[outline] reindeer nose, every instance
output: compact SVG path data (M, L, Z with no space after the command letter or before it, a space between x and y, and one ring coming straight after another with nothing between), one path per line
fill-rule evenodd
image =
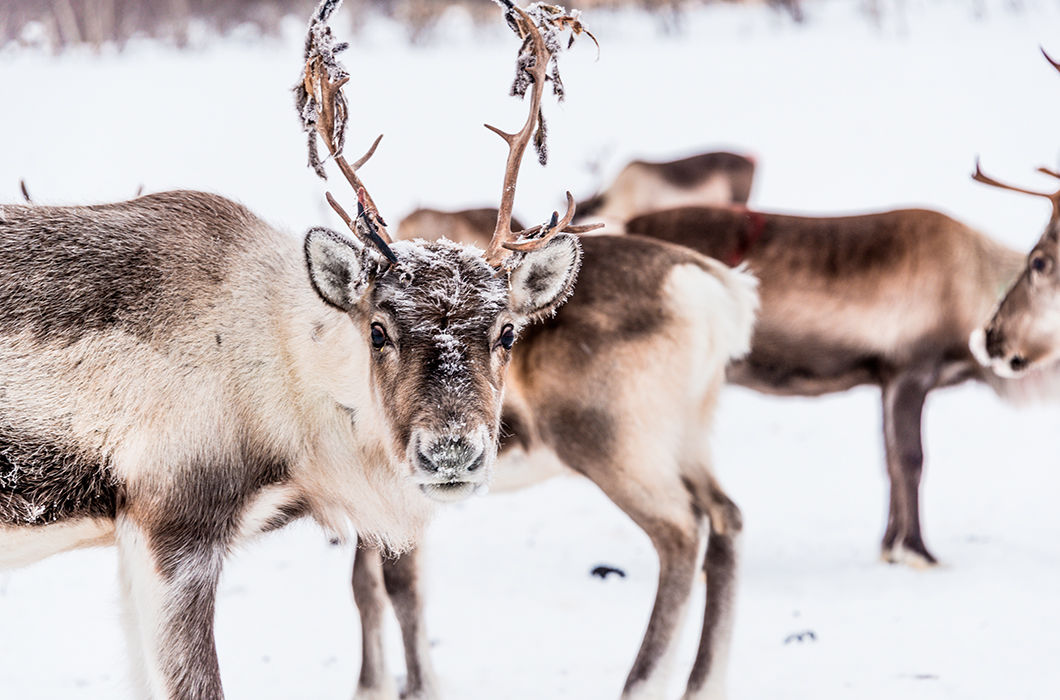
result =
M482 467L485 452L481 446L472 444L462 437L443 437L420 449L420 460L421 466L425 471L455 480Z
M996 358L1000 357L1004 354L1003 349L1003 342L1000 331L999 333L995 327L990 327L986 329L985 338L985 346L987 353L990 358Z

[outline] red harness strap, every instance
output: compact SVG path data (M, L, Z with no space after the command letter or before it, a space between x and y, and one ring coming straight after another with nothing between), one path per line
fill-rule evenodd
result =
M735 249L726 257L725 262L730 266L735 266L742 262L753 247L757 244L765 229L766 217L762 214L748 209L744 211L744 219L745 227L742 235Z

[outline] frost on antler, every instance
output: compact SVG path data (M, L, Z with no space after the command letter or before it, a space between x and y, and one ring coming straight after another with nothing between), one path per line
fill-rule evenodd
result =
M313 15L309 25L304 51L305 62L307 66L315 62L322 66L329 81L336 83L349 78L349 73L337 59L337 54L349 47L348 43L336 41L328 24L329 18L341 4L343 0L322 0ZM316 96L306 89L306 82L303 74L294 88L296 107L301 118L303 130L308 134L308 164L321 179L326 179L326 173L319 155L316 137L318 130L318 120L322 112L321 106L317 101ZM335 119L331 136L338 152L342 151L344 144L346 119ZM344 97L340 92L337 98L341 103L337 108L345 115L347 105Z
M559 79L556 54L561 48L559 38L565 30L570 32L568 48L578 34L585 33L596 43L595 37L584 29L576 11L568 13L563 7L538 3L524 10L509 0L497 0L504 9L507 23L522 41L516 64L517 75L512 90L513 94L523 97L530 93L529 112L522 128L516 133L507 133L491 125L485 125L505 141L509 148L496 227L486 252L486 259L493 267L504 268L516 255L540 248L560 232L582 232L594 229L601 225L571 226L576 207L573 196L567 192L567 211L562 217L554 211L548 223L517 232L511 230L513 204L519 170L525 149L532 139L541 164L545 165L547 152L546 143L547 131L541 106L544 89L547 82L552 81L554 94L562 99L562 84Z
M308 133L309 164L320 177L326 179L326 174L318 152L317 136L323 141L335 163L352 187L357 197L357 216L352 218L330 193L326 193L327 201L358 238L373 246L391 262L397 260L389 245L391 241L384 221L357 172L373 155L382 137L378 137L364 156L352 164L347 162L343 154L345 132L348 115L348 104L341 88L352 78L337 59L336 54L347 48L348 43L335 41L327 22L342 0L322 0L314 14L309 26L304 55L305 61L302 79L294 88L296 103L304 128Z
M565 92L559 69L558 55L564 49L563 34L570 33L564 47L570 48L578 36L584 33L599 47L597 40L582 24L580 10L568 10L561 6L538 2L519 12L511 0L494 0L505 10L505 18L509 26L523 41L516 59L516 72L511 89L511 96L525 97L527 91L532 85L537 58L533 41L526 23L531 21L539 32L548 56L544 80L552 82L552 92L560 102L565 98ZM547 165L547 128L542 109L537 112L537 128L533 141L540 165Z

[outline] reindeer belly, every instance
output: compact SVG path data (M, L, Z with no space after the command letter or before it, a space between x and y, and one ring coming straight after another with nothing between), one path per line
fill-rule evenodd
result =
M11 527L0 525L0 570L28 565L61 552L83 547L113 545L115 525L113 519L105 518L74 518L45 525L33 526Z
M742 360L731 365L727 373L728 381L765 393L796 396L813 396L846 390L862 384L878 384L881 364L878 354L848 347L822 339L812 339L779 333L772 333L766 328L758 328L754 335L751 352Z
M118 485L98 457L81 453L45 438L14 429L4 417L0 415L0 527L40 527L77 519L113 519L115 515Z

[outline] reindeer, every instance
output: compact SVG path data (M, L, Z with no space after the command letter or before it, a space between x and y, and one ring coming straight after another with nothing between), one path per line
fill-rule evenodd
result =
M654 696L664 691L669 660L695 579L703 526L710 527L704 564L708 589L698 653L687 684L687 697L718 697L723 690L736 582L736 545L741 526L740 511L721 488L710 467L709 430L728 361L747 351L757 303L754 278L683 248L637 237L589 236L582 240L584 262L575 292L553 319L523 331L510 367L502 420L505 429L493 487L504 490L563 473L578 473L591 479L649 536L658 554L660 567L656 599L640 649L625 684L624 697ZM403 631L407 673L406 697L426 698L438 695L423 621L416 552L383 559L374 547L359 548L351 581L362 624L362 662L357 693L367 697L396 697L394 684L386 669L382 641L382 617L389 596ZM509 5L509 22L532 48L535 58L519 64L533 66L533 91L527 124L516 138L525 145L540 104L549 52L537 18ZM501 206L495 228L508 230L512 208ZM504 193L514 192L513 162L509 156Z
M1024 265L985 326L977 329L970 337L971 350L980 363L1002 378L1017 379L1056 364L1060 357L1060 329L1055 318L1060 302L1057 281L1060 277L1056 267L1060 250L1060 191L1045 193L1004 184L984 174L977 164L974 180L1000 188L1046 198L1052 203L1052 214L1043 234L1027 256ZM1043 167L1038 171L1060 179L1060 173Z
M620 233L622 223L636 215L680 206L737 204L745 205L748 200L754 177L755 161L750 157L727 152L708 152L669 162L652 162L636 160L626 165L606 189L578 205L578 221L590 218L606 221L608 232Z
M764 213L734 208L691 207L646 214L626 222L626 232L682 245L734 265L744 261L761 280L761 309L749 355L729 368L728 377L731 382L774 395L813 396L846 390L859 385L876 385L882 390L884 443L890 487L889 512L881 549L883 560L924 566L937 561L924 543L919 514L919 486L923 465L921 422L923 406L929 391L973 379L987 382L1003 395L1011 389L980 368L967 347L969 334L987 318L1001 291L1018 275L1021 255L951 218L930 210L902 210L856 216L816 218Z
M306 46L306 70L296 90L314 153L316 132L359 195L355 220L327 195L355 237L313 227L300 242L274 229L236 202L201 192L165 192L114 204L62 207L16 205L0 207L0 566L18 566L74 547L117 544L130 644L152 698L223 698L213 631L216 586L227 553L236 543L305 515L336 534L352 529L365 540L400 549L415 539L436 503L457 500L486 485L495 459L505 372L516 336L527 324L552 312L569 294L581 257L578 240L563 232L570 217L530 241L500 233L485 259L480 250L448 242L393 242L356 172L373 151L351 166L341 154L347 105L340 89L350 76L333 57L337 46L326 23L338 3L325 0L315 12Z
M1040 374L1040 370L1055 365L1060 358L1060 325L1056 320L1060 302L1058 291L1060 251L1060 190L1049 193L1007 185L985 175L978 164L973 179L988 185L1048 199L1052 207L1052 214L1043 234L1027 256L1023 268L984 328L977 329L970 339L971 349L982 365L989 368L999 376L1012 379ZM1042 166L1037 171L1060 179L1060 173ZM1060 72L1060 64L1042 50L1047 61Z

